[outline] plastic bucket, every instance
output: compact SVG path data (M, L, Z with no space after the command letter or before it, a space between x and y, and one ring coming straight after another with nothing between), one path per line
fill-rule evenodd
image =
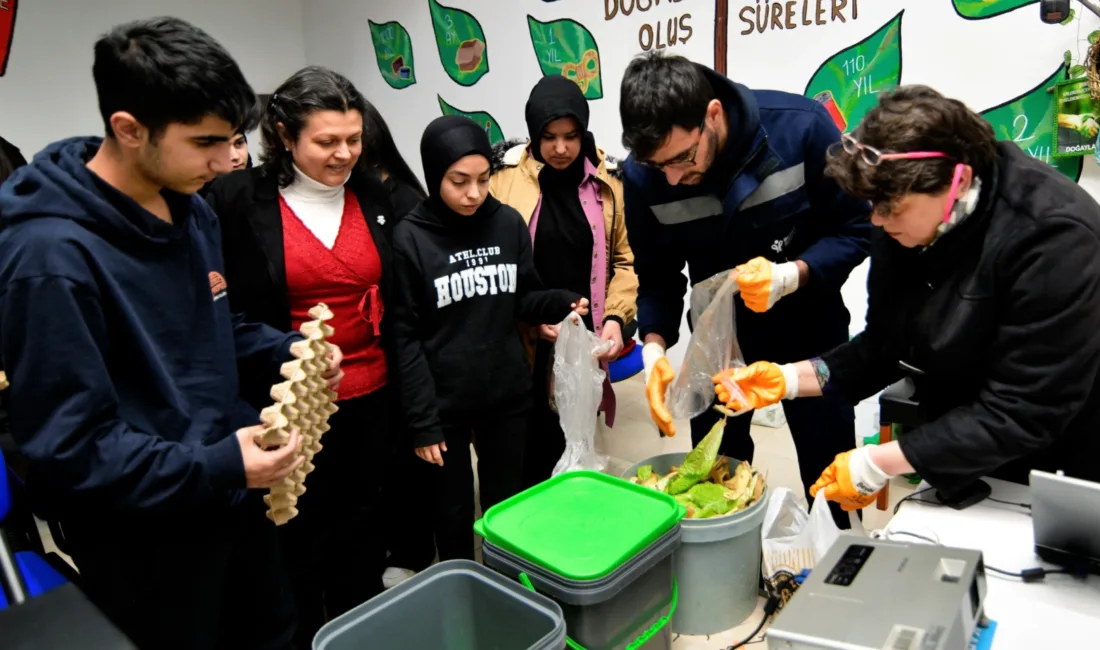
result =
M738 626L751 616L758 602L758 590L761 577L761 534L767 498L767 485L764 494L747 509L734 514L699 520L683 519L680 523L682 544L673 557L673 570L679 586L679 606L672 620L672 631L677 634L696 635L716 634ZM670 453L653 457L633 465L624 476L635 476L639 467L651 464L655 473L664 474L683 463L687 453ZM740 462L730 458L731 468Z
M497 547L486 541L481 548L486 565L552 598L560 604L565 617L569 647L586 650L612 650L642 648L646 650L670 650L672 640L671 619L678 607L678 596L673 570L673 555L681 542L681 529L676 527L606 577L587 581L571 580Z
M533 592L485 567L470 561L456 560L438 564L326 624L316 635L312 646L314 650L359 650L367 647L388 650L422 650L430 648L448 650L477 650L491 648L522 650L560 650L566 647L566 632L562 610L553 600Z

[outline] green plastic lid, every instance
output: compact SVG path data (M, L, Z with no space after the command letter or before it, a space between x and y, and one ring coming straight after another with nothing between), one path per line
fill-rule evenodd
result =
M604 474L592 471L578 471L562 474L492 507L475 526L475 531L496 547L519 556L539 566L571 580L594 580L607 576L675 526L686 513L686 509L668 495Z

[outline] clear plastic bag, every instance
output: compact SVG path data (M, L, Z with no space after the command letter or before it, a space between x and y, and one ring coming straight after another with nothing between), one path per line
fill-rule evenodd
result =
M583 469L601 471L607 467L608 458L596 453L594 447L598 408L602 400L605 372L601 370L596 356L610 343L602 341L584 325L581 319L570 316L561 323L554 349L552 388L553 399L566 440L565 452L554 468L553 475Z
M782 570L797 575L804 569L813 569L818 561L839 537L840 531L833 519L824 494L824 490L819 491L809 513L791 489L785 488L776 488L772 492L767 505L762 529L763 569L765 579L771 579Z
M692 332L681 368L671 387L667 406L674 419L691 419L709 409L715 400L713 376L725 369L746 366L736 336L734 309L734 297L740 291L732 273L726 270L694 286L691 293L691 314ZM734 397L745 403L744 396L736 384L729 382L725 385ZM732 415L741 415L749 411L745 409Z

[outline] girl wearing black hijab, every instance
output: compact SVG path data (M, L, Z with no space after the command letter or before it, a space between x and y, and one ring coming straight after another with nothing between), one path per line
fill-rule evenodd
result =
M471 119L446 115L429 124L420 144L428 197L394 228L397 288L393 314L403 406L411 443L420 459L432 464L438 513L434 526L440 560L473 559L473 481L470 446L474 435L478 442L481 505L483 511L520 491L526 423L531 404L531 377L515 322L517 318L533 325L559 323L572 312L586 315L588 302L577 292L544 290L534 267L529 234L517 212L488 195L491 149L486 132Z
M636 313L637 280L625 225L623 193L617 166L596 144L588 128L590 107L575 81L556 75L543 77L533 88L525 109L530 140L498 147L490 189L494 197L517 210L527 223L533 242L533 257L536 270L547 287L577 292L591 300L591 313L585 323L612 346L600 359L605 368L623 350L624 332ZM566 446L558 416L549 406L549 379L557 330L552 326L522 328L523 339L533 365L534 403L525 454L524 488L548 479ZM601 409L609 427L614 423L615 396L607 379Z

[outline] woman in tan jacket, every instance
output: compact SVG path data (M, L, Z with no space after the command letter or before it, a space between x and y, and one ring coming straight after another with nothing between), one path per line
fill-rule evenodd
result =
M600 359L604 369L623 349L623 331L635 316L638 284L624 222L622 187L616 164L599 149L588 131L589 111L587 101L576 83L561 76L546 76L534 86L525 109L530 139L528 143L507 143L497 148L489 190L498 200L516 209L530 226L536 270L547 288L570 290L589 298L591 312L585 319L587 326L612 346ZM525 454L524 486L529 487L549 478L566 445L557 414L550 409L548 388L557 326L544 326L524 329L524 340L534 371L535 401ZM609 380L605 380L602 410L609 426L613 424L615 399Z

